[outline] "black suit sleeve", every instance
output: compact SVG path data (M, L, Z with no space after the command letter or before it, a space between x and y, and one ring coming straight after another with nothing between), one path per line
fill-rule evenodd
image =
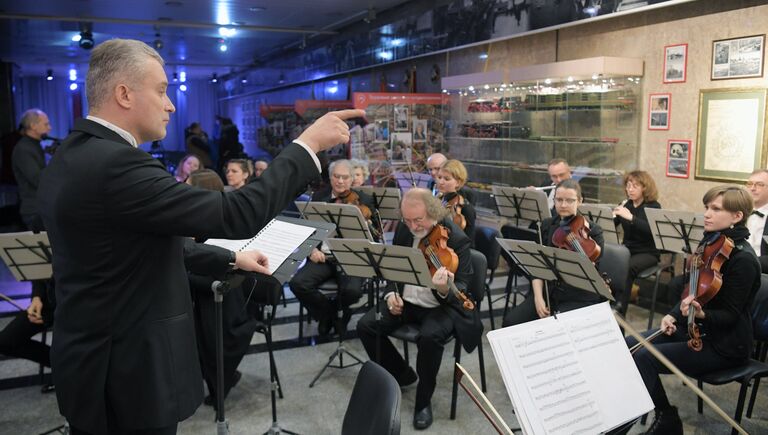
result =
M318 172L312 158L304 148L297 144L292 144L285 148L265 171L260 179L236 191L224 193L200 189L175 181L158 162L145 153L130 147L115 147L108 161L113 162L105 173L104 207L108 208L113 219L119 226L133 231L207 238L214 237L237 239L252 237L270 220L286 207Z
M220 247L196 242L191 239L186 239L184 246L184 259L187 270L191 273L199 275L210 276L221 279L230 269L229 260L231 251Z
M41 172L44 168L45 161L40 162L39 153L33 147L28 144L24 144L21 146L17 146L14 150L12 156L14 171L14 176L18 179L23 179L36 191L38 187Z
M768 255L762 255L758 257L761 267L762 274L763 273L768 273Z

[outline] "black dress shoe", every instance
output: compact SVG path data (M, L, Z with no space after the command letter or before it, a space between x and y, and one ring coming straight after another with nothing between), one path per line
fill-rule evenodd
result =
M46 384L41 387L41 393L48 393L55 392L55 385L52 383L48 383L50 384Z
M330 334L332 323L331 319L326 316L318 320L318 335L322 336L326 336Z
M433 419L432 413L431 404L424 408L414 414L413 424L414 428L418 430L422 430L426 429L432 425Z
M664 409L656 408L654 420L645 434L656 435L683 435L683 426L676 407L669 406L671 407Z

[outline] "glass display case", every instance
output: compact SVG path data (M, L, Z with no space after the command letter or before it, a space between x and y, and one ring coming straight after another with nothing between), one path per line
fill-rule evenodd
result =
M479 206L495 209L490 193L491 185L526 186L548 184L547 163L555 157L569 161L574 177L580 181L586 203L616 203L625 198L621 178L624 172L637 167L641 104L642 61L630 60L632 68L605 68L606 63L584 60L527 67L522 71L499 72L446 78L442 84L450 105L449 118L446 123L446 138L451 157L463 161L469 173L469 185L478 190ZM529 78L541 73L538 78Z

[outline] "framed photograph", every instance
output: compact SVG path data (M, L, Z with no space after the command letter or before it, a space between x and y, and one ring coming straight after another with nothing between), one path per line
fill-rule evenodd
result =
M406 105L394 105L394 120L395 126L394 131L409 131L409 107Z
M746 37L718 40L713 42L712 59L711 80L717 80L739 78L758 77L762 77L763 73L765 35L755 35Z
M377 119L375 122L376 128L374 142L389 142L389 119Z
M648 130L669 130L670 126L671 102L671 94L667 93L661 93L659 94L650 94L649 99L649 111Z
M414 119L413 124L413 142L423 142L427 140L427 119Z
M716 89L704 90L700 92L698 143L695 173L696 178L728 182L739 181L746 181L753 170L759 167L765 167L766 154L765 131L765 119L766 89Z
M690 140L680 140L672 139L667 142L666 176L678 178L689 178L690 168L691 142Z
M686 82L687 76L687 58L688 44L675 45L665 46L664 71L663 83L682 83Z
M391 154L390 159L393 163L398 162L411 162L412 146L412 134L408 132L406 133L391 133Z

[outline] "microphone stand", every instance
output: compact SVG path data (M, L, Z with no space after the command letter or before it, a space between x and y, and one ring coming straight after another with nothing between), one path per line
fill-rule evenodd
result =
M417 188L417 184L413 176L413 172L411 166L410 161L406 161L407 166L410 178L412 185L413 188Z
M223 320L222 305L224 294L230 289L230 285L228 281L219 281L217 280L212 283L211 288L214 294L215 309L216 337L216 382L216 431L217 435L229 435L229 425L225 418L224 401L224 380L223 335Z

